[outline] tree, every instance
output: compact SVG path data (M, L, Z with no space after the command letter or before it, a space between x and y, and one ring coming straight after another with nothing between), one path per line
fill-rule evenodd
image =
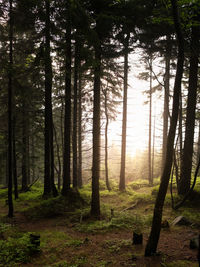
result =
M8 204L9 206L8 217L13 217L13 208L12 189L13 169L13 150L12 146L13 142L12 143L13 136L12 131L13 133L13 111L12 107L13 103L13 0L9 0L9 61L8 82Z
M162 165L161 170L163 171L166 158L167 142L168 127L169 113L169 101L170 77L170 68L171 50L171 42L170 37L168 34L166 37L166 42L165 61L165 69L164 88L164 103L163 122L163 133L162 152Z
M64 126L64 142L63 163L63 184L62 193L63 195L67 195L67 194L70 189L71 180L70 173L71 175L70 166L70 159L71 161L70 153L71 123L71 10L70 1L66 2L66 23L65 42L66 47L65 52L65 105Z
M80 61L80 45L78 37L78 32L77 34L75 46L75 52L74 75L74 94L73 113L73 186L75 189L78 185L77 168L77 111L78 93L78 76Z
M104 96L105 98L104 102L105 112L106 121L105 130L105 170L106 182L106 186L109 191L111 190L110 184L109 182L108 165L108 131L109 119L108 112L107 95L107 89L108 91L107 87L104 92Z
M178 193L184 195L189 191L190 187L191 177L192 166L193 150L194 138L195 118L196 110L197 88L198 74L199 52L199 47L200 33L199 24L195 24L199 22L193 22L195 25L192 26L191 40L190 61L189 75L188 98L187 102L186 121L186 127L185 134L184 147L182 156L181 161L181 173L180 180L178 186Z
M53 195L56 195L56 191L54 183L54 165L53 142L53 128L52 105L52 66L50 52L50 4L49 0L45 0L45 55L44 61L45 65L45 162L44 185L44 196L46 197L53 193Z
M128 79L128 60L129 46L130 32L126 33L125 32L124 45L124 82L123 109L122 128L122 133L121 152L121 163L120 176L119 189L120 191L124 191L125 189L125 172L126 152L126 134L127 114L127 99Z
M161 177L161 181L156 199L151 230L147 243L145 250L145 256L150 256L156 253L158 241L159 239L161 227L162 213L164 202L167 191L171 171L173 156L173 148L177 122L178 118L179 106L179 100L181 89L181 85L183 72L184 54L184 41L180 25L179 12L178 14L177 1L175 0L171 0L175 30L176 30L178 46L178 57L176 73L174 88L173 101L172 113L169 131L167 141L167 146L166 159L164 168L163 173Z

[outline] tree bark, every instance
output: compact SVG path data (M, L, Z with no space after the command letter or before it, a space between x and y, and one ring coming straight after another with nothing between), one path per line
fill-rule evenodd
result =
M173 101L172 114L170 126L167 141L167 146L166 159L164 168L158 193L155 204L153 217L152 226L149 238L146 247L145 252L145 256L150 256L156 253L158 241L159 239L161 227L162 214L164 202L169 182L172 164L173 158L173 152L174 140L176 131L176 127L178 118L179 106L179 99L181 91L181 85L183 72L184 54L184 42L181 30L179 21L179 17L176 0L171 0L173 11L174 24L176 30L178 45L178 57L176 74L174 88Z
M73 144L72 142L73 148L73 187L76 188L78 187L78 179L77 174L78 176L77 169L77 107L78 89L78 72L80 61L80 53L79 40L77 36L75 46L75 54L74 73L74 96L73 115Z
M108 114L107 99L107 87L105 90L105 115L106 119L105 132L105 172L106 184L107 190L109 190L110 192L111 189L109 181L108 164L108 132L109 118Z
M186 116L186 125L184 145L183 154L181 164L181 174L178 188L179 190L178 194L185 195L189 191L190 187L191 177L192 166L193 150L194 138L195 118L196 106L197 92L198 72L199 42L199 38L200 34L199 25L197 26L193 26L192 29L191 52L190 60L189 79L188 96Z
M79 80L78 97L78 187L81 188L83 184L82 177L82 78L81 71L79 71Z
M148 151L148 173L149 185L151 186L153 185L152 168L152 144L151 146L152 140L152 54L150 51L150 62L149 64L150 68L149 72L150 78L150 82L149 99L149 134Z
M16 142L15 131L15 127L16 119L14 114L13 119L13 174L14 190L15 200L18 199L18 185L17 170L17 166L16 151ZM15 114L15 111L14 112Z
M125 174L126 156L126 136L127 118L127 98L128 80L128 51L130 34L129 32L125 38L124 49L124 82L123 109L122 128L122 133L121 152L121 163L120 176L119 189L120 191L124 191L125 189Z
M98 41L97 39L97 44L95 44L95 57L94 78L94 94L93 115L93 148L92 169L92 190L91 211L91 215L96 218L100 219L100 206L99 187L100 165L100 91L101 77L101 50L100 37Z
M13 136L12 131L13 128L12 123L13 123L12 119L12 104L13 94L12 90L13 86L13 1L9 0L9 63L8 84L8 202L9 208L8 213L8 217L13 217L13 208L12 189L13 169L13 159L12 154L13 156L12 140Z
M170 66L171 50L171 46L170 41L171 41L169 36L167 36L166 44L165 63L165 72L164 91L164 103L163 122L163 134L162 153L162 173L164 168L166 158L167 142L168 127L169 111L169 100L170 82Z
M56 190L54 182L54 163L53 140L53 128L52 105L52 66L50 52L50 2L49 0L45 0L45 8L46 12L45 23L45 164L44 187L44 191L43 195L46 197L50 196L53 192L54 197L56 194Z
M70 190L71 180L71 173L70 166L71 160L70 153L71 149L70 149L71 127L71 20L70 7L70 3L66 1L66 39L65 37L66 43L66 48L65 69L65 73L66 71L65 78L65 105L64 126L64 142L63 163L63 184L62 193L63 195L67 195L68 191Z
M28 118L27 117L27 108L26 101L25 88L22 88L23 92L22 97L22 191L26 192L28 187L28 171L27 160L28 156L27 149L28 144L27 143L28 139L27 141L28 134L27 123Z

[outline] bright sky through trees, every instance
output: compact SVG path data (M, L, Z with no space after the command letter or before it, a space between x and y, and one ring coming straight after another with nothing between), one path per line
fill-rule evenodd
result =
M129 85L128 90L127 127L127 155L134 156L143 151L147 149L148 145L148 137L149 111L148 94L144 93L145 91L149 90L149 81L140 80L138 77L139 73L145 71L141 66L139 62L139 56L135 55L131 55L129 58L129 64L130 68L128 81ZM155 143L156 149L160 149L162 141L162 123L163 101L163 90L153 93L152 112L152 140L153 142L154 122L155 113L156 114L155 129L156 127L155 136ZM119 108L120 113L115 121L111 122L109 129L109 143L117 146L120 150L121 140L121 130L122 108L122 104ZM159 70L157 63L153 67L156 74ZM159 83L155 79L153 82L153 86L155 86Z

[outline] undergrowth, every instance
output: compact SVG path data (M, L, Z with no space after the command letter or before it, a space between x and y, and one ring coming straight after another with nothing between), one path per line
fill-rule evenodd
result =
M30 233L26 233L21 236L22 237L16 238L10 237L9 236L7 240L0 240L0 266L4 267L5 266L20 266L19 263L26 263L30 261L31 257L36 251L36 247L30 241ZM38 248L37 251L38 253Z

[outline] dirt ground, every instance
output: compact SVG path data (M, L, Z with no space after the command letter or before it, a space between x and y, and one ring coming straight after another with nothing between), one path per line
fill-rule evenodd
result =
M74 229L74 225L66 225L64 218L61 217L41 220L33 222L28 220L20 214L15 214L14 223L21 231L36 232L42 233L45 232L54 232L54 231L62 233L74 240L80 240L84 241L80 245L63 247L61 249L57 248L53 242L48 243L48 250L42 249L41 253L33 259L32 263L19 266L86 266L112 266L116 267L121 266L155 267L160 266L169 266L165 264L172 262L185 261L185 265L181 262L179 263L175 263L171 266L189 266L198 266L197 261L197 250L191 250L189 247L189 240L197 235L199 230L184 226L179 226L167 229L162 229L158 249L159 255L152 257L144 257L144 251L148 236L149 235L145 233L143 237L143 245L132 245L132 232L129 230L123 230L119 229L104 233L82 233ZM72 263L69 265L62 265L62 262ZM51 256L54 255L55 259Z
M158 255L151 257L144 257L144 251L150 229L144 232L143 237L143 245L132 245L132 239L133 231L130 229L112 229L108 231L99 231L95 233L89 232L81 232L77 230L76 224L72 223L66 223L67 215L44 219L36 219L38 220L29 219L21 212L15 210L15 218L6 220L21 231L26 232L35 232L40 234L41 238L41 252L33 257L31 263L16 265L20 267L23 266L29 267L33 266L74 267L101 267L108 266L112 267L125 266L150 267L167 266L171 267L175 266L180 267L199 267L197 259L197 249L193 250L189 248L190 239L199 234L200 229L187 226L177 226L166 229L162 229L158 247ZM7 214L7 207L0 202L1 214ZM140 204L138 208L144 212L148 210L148 204ZM46 243L42 246L42 241L45 237ZM60 236L57 239L56 235ZM56 233L54 241L54 234ZM69 239L71 243L69 245Z

